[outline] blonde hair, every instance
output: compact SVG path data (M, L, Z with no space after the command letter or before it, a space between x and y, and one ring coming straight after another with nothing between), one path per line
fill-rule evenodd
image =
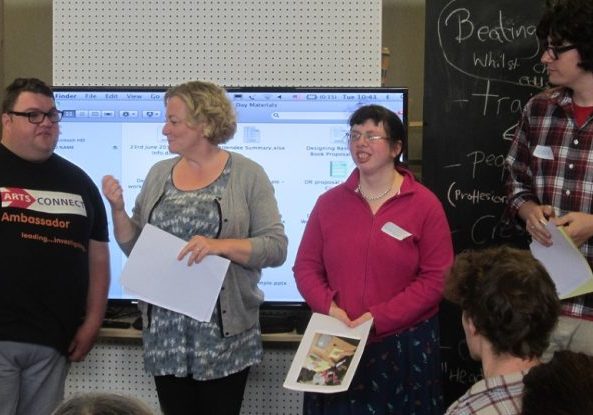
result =
M189 114L189 119L185 121L191 124L203 124L204 134L210 143L217 145L226 142L232 138L236 131L237 124L235 110L224 89L210 82L198 81L191 81L170 88L166 93L164 98L166 103L171 97L178 97L186 104Z

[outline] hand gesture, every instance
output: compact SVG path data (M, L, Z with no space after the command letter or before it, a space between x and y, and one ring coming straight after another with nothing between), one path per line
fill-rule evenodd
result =
M113 211L123 211L124 207L123 190L118 180L116 180L112 175L105 175L102 180L102 191L104 195L107 199Z

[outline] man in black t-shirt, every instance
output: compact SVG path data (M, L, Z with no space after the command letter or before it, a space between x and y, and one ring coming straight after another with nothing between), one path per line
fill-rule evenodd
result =
M63 398L65 381L70 361L81 361L92 348L104 317L109 283L109 264L107 220L100 193L90 178L81 169L54 153L58 138L61 112L56 109L52 90L39 79L17 79L7 88L2 107L2 137L0 143L0 238L2 245L0 252L0 414L37 415L50 414Z

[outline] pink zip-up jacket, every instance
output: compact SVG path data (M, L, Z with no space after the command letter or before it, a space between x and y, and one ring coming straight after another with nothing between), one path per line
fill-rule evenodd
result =
M309 217L297 254L293 269L299 291L314 312L328 314L332 300L354 320L369 310L375 320L371 340L407 330L435 315L442 297L445 274L453 260L453 250L449 226L441 203L433 193L416 181L410 171L397 167L404 178L399 194L386 201L373 216L367 203L355 190L359 182L359 173L356 168L345 183L339 185L320 196Z

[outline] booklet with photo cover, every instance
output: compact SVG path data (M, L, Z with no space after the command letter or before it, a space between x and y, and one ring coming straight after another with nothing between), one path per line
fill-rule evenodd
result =
M347 390L351 382L363 352L372 323L372 319L355 328L351 328L335 318L317 313L313 313L296 353L283 385L285 388L300 391L327 393L335 393Z

